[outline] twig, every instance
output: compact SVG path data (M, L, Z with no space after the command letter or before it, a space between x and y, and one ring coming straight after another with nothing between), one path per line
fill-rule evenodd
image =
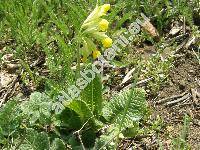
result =
M5 86L5 91L7 88L7 91L3 97L4 98L0 99L0 108L1 108L3 104L6 100L8 97L10 93L12 94L11 95L15 94L13 93L11 93L13 90L13 87L15 91L17 87L17 86L14 85L17 83L24 71L24 69L22 69L20 74L16 77L14 78L16 79L12 80L13 81L9 83L11 83L9 86L8 84L6 88Z
M193 101L197 104L198 103L197 96L198 93L196 89L191 89L192 97L193 97Z
M183 32L185 35L186 31L186 20L184 15L183 20Z
M169 44L169 46L174 43L172 42L180 39L184 37L188 37L189 35L187 32L186 34L182 34L177 36L173 38L171 38L165 42L170 43L172 44Z
M196 38L195 37L191 37L186 44L185 47L187 49L193 44L195 43Z
M177 95L176 95L169 97L165 98L155 102L157 104L161 104L166 102L172 99L178 98L183 96L187 93L185 91L184 93Z
M137 83L136 85L140 85L148 82L154 79L155 78L151 77L146 79L145 79L138 82Z
M182 49L184 47L188 40L188 38L187 38L179 45L178 46L175 51L174 54L178 53L180 49Z
M186 103L178 105L179 107L183 107L188 105L192 105L194 103L189 102L191 103Z
M125 83L131 79L132 77L132 75L135 70L135 68L132 69L127 73L122 82L120 85L124 84Z
M6 100L9 95L13 90L13 88L18 80L18 77L16 77L8 87L8 89L6 93L5 94L1 100L0 98L0 108Z
M117 86L116 85L115 90L117 90L118 91L123 89L124 88L132 87L132 82L134 81L130 80L125 83ZM136 85L137 86L142 85L140 84L144 84L154 79L155 78L152 77L145 79L137 82Z
M4 91L7 89L3 88L0 90L0 94L4 92Z
M187 99L191 97L191 94L189 93L184 96L180 98L173 101L168 102L164 105L166 106L170 106L182 101Z
M200 50L198 50L199 56L194 50L193 48L193 52L194 54L197 58L199 62L200 65Z

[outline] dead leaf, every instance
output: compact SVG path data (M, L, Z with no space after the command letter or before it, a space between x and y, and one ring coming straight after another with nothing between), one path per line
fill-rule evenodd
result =
M121 85L125 83L132 78L132 75L135 70L135 68L132 69L127 73L122 82Z
M150 21L146 20L142 25L143 28L147 31L154 37L159 37L159 35L156 29L151 23Z

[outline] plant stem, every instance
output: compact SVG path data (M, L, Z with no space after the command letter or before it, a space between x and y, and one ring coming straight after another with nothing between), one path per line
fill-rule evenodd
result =
M77 57L77 66L78 78L80 74L80 41L78 44Z
M77 47L77 62L76 75L76 80L79 76L80 78L80 42L81 44L80 40L81 42L80 38L81 36L80 35L80 31L77 38L77 44L78 42Z
M23 60L21 59L19 60L22 65L26 70L30 76L30 77L35 84L37 84L36 80L30 68L30 66Z

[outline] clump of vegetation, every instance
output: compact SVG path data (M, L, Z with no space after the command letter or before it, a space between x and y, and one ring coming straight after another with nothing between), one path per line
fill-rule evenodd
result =
M155 121L152 128L144 129L143 123L147 121L149 116L149 110L146 99L147 95L144 88L138 88L137 84L140 79L151 77L152 79L148 84L148 93L155 94L167 80L169 71L172 66L174 56L172 52L163 59L163 54L165 50L162 45L168 43L164 38L158 44L156 39L161 37L154 37L141 27L141 31L133 38L131 43L126 47L122 48L121 53L110 62L111 70L116 66L135 66L134 76L131 79L132 86L128 89L119 92L107 97L105 95L107 86L104 83L104 79L99 73L95 73L91 81L84 84L84 88L74 97L67 99L66 93L69 92L69 88L76 84L79 80L82 72L92 68L92 64L100 57L106 48L110 48L118 36L129 28L129 25L138 18L142 12L150 18L155 27L158 31L159 35L163 35L172 21L183 16L187 24L193 25L191 6L195 5L185 1L167 1L155 0L138 1L124 0L110 1L110 4L106 3L80 0L81 1L67 0L50 0L46 1L42 0L8 0L0 2L0 53L0 59L3 55L12 53L15 61L19 66L16 72L20 84L26 87L33 85L31 93L24 96L17 95L9 99L0 109L0 149L44 150L47 149L53 150L76 149L117 149L121 140L128 138L132 138L140 134L160 129ZM143 43L157 44L155 55L150 56L146 59L132 51L135 44L136 51ZM186 128L188 124L186 117L184 123L184 132L182 136L174 141L174 147L180 148L189 147L186 143ZM173 52L176 42L169 46ZM57 113L58 106L63 109ZM130 57L130 53L134 53L134 58ZM61 101L60 94L64 94ZM2 70L4 65L1 64Z

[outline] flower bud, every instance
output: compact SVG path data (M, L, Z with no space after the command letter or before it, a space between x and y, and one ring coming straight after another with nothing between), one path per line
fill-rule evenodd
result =
M102 19L99 23L99 29L102 31L106 31L108 28L109 23L106 19Z
M110 10L110 4L104 4L102 7L105 14L106 12L107 14L108 10Z
M112 42L113 42L111 38L108 37L102 40L103 47L104 46L106 48L108 48L112 46Z

